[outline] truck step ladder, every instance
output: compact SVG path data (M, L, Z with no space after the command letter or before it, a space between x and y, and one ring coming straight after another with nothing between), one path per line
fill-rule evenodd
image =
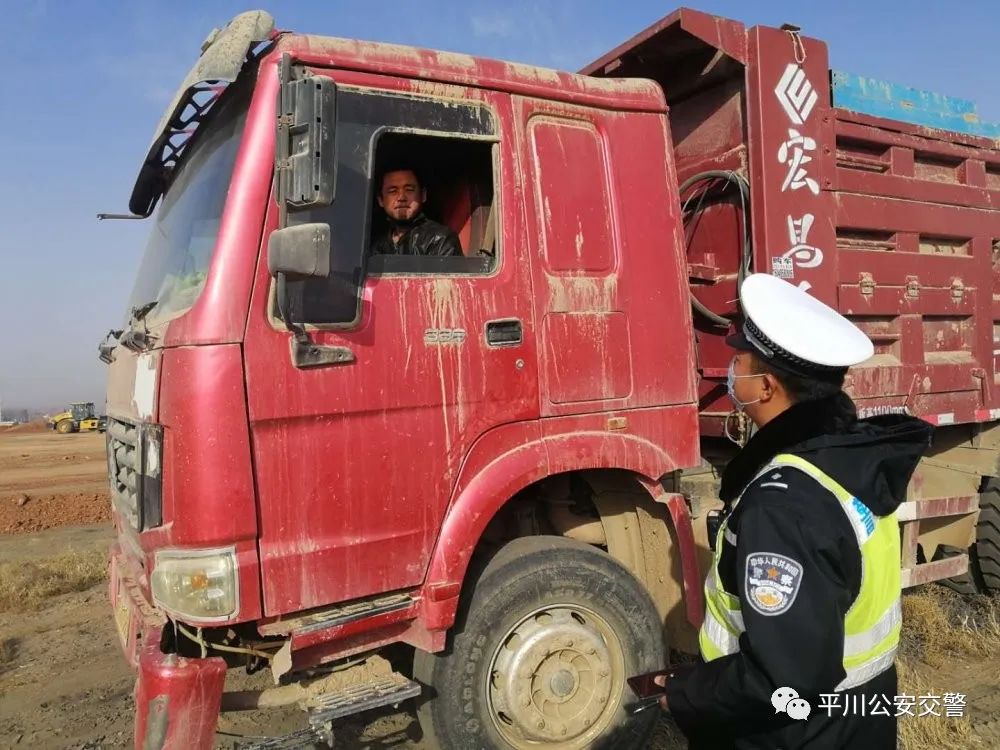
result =
M240 750L302 750L306 748L324 747L334 748L332 732L321 734L311 727L277 737L258 740L250 744L239 744L235 746Z
M328 747L333 747L333 725L335 721L351 715L387 706L397 706L406 700L419 696L422 689L420 684L397 673L393 673L365 683L352 685L311 698L307 704L310 728L297 731L284 736L259 740L249 745L240 745L241 750L290 750L324 744Z

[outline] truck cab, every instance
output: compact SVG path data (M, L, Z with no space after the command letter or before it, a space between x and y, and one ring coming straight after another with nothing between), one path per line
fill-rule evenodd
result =
M489 671L504 659L527 664L525 681L545 673L551 701L569 702L563 721L538 729L548 704L519 706L520 684L496 684L474 720L493 742L568 741L573 748L638 722L647 731L653 716L627 717L624 678L663 664L665 618L688 630L699 617L695 551L683 500L659 479L698 462L696 380L680 216L666 108L660 88L647 81L608 83L593 78L446 53L275 32L265 13L238 17L210 43L165 116L136 183L129 208L154 224L133 294L129 326L109 353L109 458L118 539L112 562L112 593L125 650L139 671L136 743L176 721L206 684L218 711L225 666L270 665L278 677L341 663L398 641L422 651L424 684L451 681L455 666L438 659L462 603L500 549L522 536L571 542L609 568L647 615L643 630L622 633L608 622L625 616L582 602L543 602L509 622L480 625L492 643L527 642L482 664ZM426 212L458 235L462 257L378 256L369 251L387 223L377 200L380 174L403 158L426 178ZM651 596L639 534L685 554L670 579L649 570ZM555 649L566 632L577 634L579 667L566 671L531 648ZM177 747L208 743L214 718L177 727ZM545 574L552 548L530 550L528 580ZM172 696L165 717L157 712L157 699ZM607 689L587 675L608 671ZM694 594L683 607L679 589L687 584ZM436 718L428 731L449 732Z

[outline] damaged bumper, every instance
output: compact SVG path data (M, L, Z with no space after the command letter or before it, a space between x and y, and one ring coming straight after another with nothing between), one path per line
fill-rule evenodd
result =
M110 595L115 622L126 658L137 673L135 692L135 748L146 750L196 750L212 748L227 668L221 657L188 658L172 653L164 653L161 648L163 630L167 625L166 617L146 601L140 586L128 575L126 562L117 544L112 550L110 572Z

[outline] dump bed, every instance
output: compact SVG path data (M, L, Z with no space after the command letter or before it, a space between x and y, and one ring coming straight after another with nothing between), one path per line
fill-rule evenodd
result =
M997 262L1000 258L1000 160L996 128L978 122L971 104L829 70L827 45L792 28L745 27L739 23L684 9L672 14L581 71L594 76L651 78L660 84L667 98L686 219L690 283L695 300L704 434L719 434L719 415L730 410L723 383L730 353L724 345L724 320L736 312L737 278L748 269L773 273L803 287L856 322L875 341L876 357L850 373L847 386L864 414L905 410L939 424L993 420L1000 416L994 337L1000 315Z

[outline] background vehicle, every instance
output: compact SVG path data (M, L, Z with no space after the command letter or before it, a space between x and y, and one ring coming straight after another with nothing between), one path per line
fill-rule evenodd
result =
M95 413L94 404L90 402L77 402L71 404L68 410L48 418L47 425L57 432L64 434L72 432L92 431L96 430L102 432L106 429L107 418L103 415L99 416Z

